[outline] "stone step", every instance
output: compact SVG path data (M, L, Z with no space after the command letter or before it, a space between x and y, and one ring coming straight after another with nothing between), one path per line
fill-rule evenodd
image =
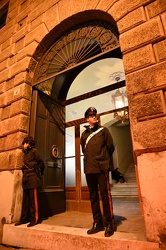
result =
M23 225L16 227L12 224L4 224L2 244L18 247L27 248L31 250L62 250L66 249L71 250L89 250L87 249L95 250L99 250L103 249L112 250L112 249L117 250L121 249L122 250L159 250L159 243L153 243L141 240L138 240L137 235L132 233L119 232L115 232L113 236L105 238L102 231L94 235L87 235L87 229L79 228L68 227L43 224L39 224L31 228L27 228L27 225Z
M111 193L113 197L126 197L124 196L131 197L138 197L138 189L137 185L135 169L133 164L131 164L127 170L127 171L124 176L126 183L119 183L121 182L116 183L115 184L113 179L113 183L111 187Z
M129 174L131 175L127 175L123 176L126 178L124 179L128 179L132 178L136 180L136 175L134 174Z
M112 192L112 197L116 197L114 196L118 197L122 197L129 196L134 197L132 196L137 197L138 197L138 193L134 191L124 192L118 192L114 191L116 192Z
M131 190L134 190L138 192L138 191L137 187L132 187L130 186L125 188L121 187L123 188L117 187L115 187L111 188L111 192L116 191L123 192L127 192Z
M113 198L118 197L118 198L125 197L138 197L138 193L136 192L120 192L122 193L118 192L113 192L112 195Z
M136 182L133 182L129 183L118 183L114 184L111 188L111 193L113 197L116 196L116 197L120 196L118 197L127 196L138 196L138 188Z

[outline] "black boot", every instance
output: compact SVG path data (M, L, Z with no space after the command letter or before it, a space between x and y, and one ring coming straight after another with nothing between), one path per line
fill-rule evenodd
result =
M17 221L19 222L15 223L15 226L17 226L28 223L28 221Z
M15 223L15 226L18 226L24 224L22 222L18 221L19 222Z
M101 224L97 223L94 222L92 228L87 231L87 234L94 234L100 231L104 231L104 227L103 224L99 223Z
M27 226L27 227L31 227L37 225L39 223L30 222Z
M116 232L116 225L115 227L114 223L110 223L110 225L109 223L105 229L105 237L109 237L113 235L114 233L115 230Z

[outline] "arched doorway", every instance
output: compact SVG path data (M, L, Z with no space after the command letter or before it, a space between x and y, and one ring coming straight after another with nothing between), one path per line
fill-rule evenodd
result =
M65 139L65 106L87 98L87 94L90 97L99 95L118 88L125 86L125 80L120 81L116 79L116 84L103 86L91 92L66 100L67 93L73 81L79 73L89 65L97 61L108 58L121 58L121 54L119 46L118 35L117 29L111 22L98 20L94 20L74 27L63 34L60 37L43 56L38 64L34 79L33 102L32 106L30 132L36 138L36 144L44 159L46 164L46 170L43 182L43 188L40 193L41 199L40 199L42 210L41 216L46 216L65 211L66 207L65 176L65 149L64 145ZM71 191L69 195L74 195L75 200L81 200L79 185L75 184L76 192L72 193ZM81 121L75 122L77 128L75 133L77 133L76 138L79 138L80 135L78 131L80 131L79 125L85 121L82 116ZM80 155L74 159L76 159L76 165L80 170ZM77 155L79 151L79 147L77 144L76 149ZM55 156L53 153L54 149L58 152ZM104 115L107 113L102 111L100 115ZM108 114L111 110L107 110Z
M125 92L125 77L122 59L108 57L110 58L100 59L86 67L74 80L68 92L66 103L66 150L65 158L66 176L66 192L67 200L69 204L69 208L78 206L78 210L88 209L89 194L83 171L83 156L80 147L80 136L84 129L84 125L86 125L86 119L84 119L84 112L88 107L93 106L98 110L98 119L101 125L106 126L110 131L113 137L116 150L114 156L114 168L120 168L119 170L125 173L132 161L133 164L133 157L130 133L129 121L127 113L127 106L128 104ZM126 111L125 115L120 117L121 112L123 113L125 109ZM121 111L117 112L118 107ZM119 117L117 117L118 113Z

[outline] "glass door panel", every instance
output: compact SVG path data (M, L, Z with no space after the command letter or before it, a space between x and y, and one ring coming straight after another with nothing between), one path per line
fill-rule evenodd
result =
M75 186L76 182L75 175L75 168L76 170L75 161L75 126L66 128L65 135L65 169L65 179L66 187L71 186Z
M84 167L83 160L84 156L83 155L82 150L80 147L80 152L81 152L80 156L81 168L81 186L87 186L86 180L84 172ZM85 127L84 126L88 124L86 123L82 124L80 124L80 138L81 136L81 135L85 129Z

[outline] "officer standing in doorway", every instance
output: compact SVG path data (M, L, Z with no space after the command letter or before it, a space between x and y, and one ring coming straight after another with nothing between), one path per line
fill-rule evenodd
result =
M108 178L111 167L111 160L112 154L114 150L113 140L111 135L109 131L106 127L99 126L96 115L97 115L97 110L93 107L89 107L85 113L85 117L90 125L86 126L86 130L82 133L81 138L81 145L84 156L84 171L90 195L90 199L92 212L93 216L93 223L92 228L87 231L87 234L94 234L100 231L105 231L104 236L108 237L114 234L115 229L113 212L112 199L110 192L109 178ZM105 226L104 224L100 207L98 187L99 187L101 195L103 208L103 212L105 219Z
M14 225L17 226L30 222L27 226L27 227L31 227L37 224L38 222L38 188L40 187L41 183L41 178L44 172L44 167L45 169L44 163L40 156L38 151L35 147L35 142L33 138L34 137L29 136L25 137L22 143L23 147L23 153L24 153L22 170L23 174L22 183L23 193L22 210L20 220Z

